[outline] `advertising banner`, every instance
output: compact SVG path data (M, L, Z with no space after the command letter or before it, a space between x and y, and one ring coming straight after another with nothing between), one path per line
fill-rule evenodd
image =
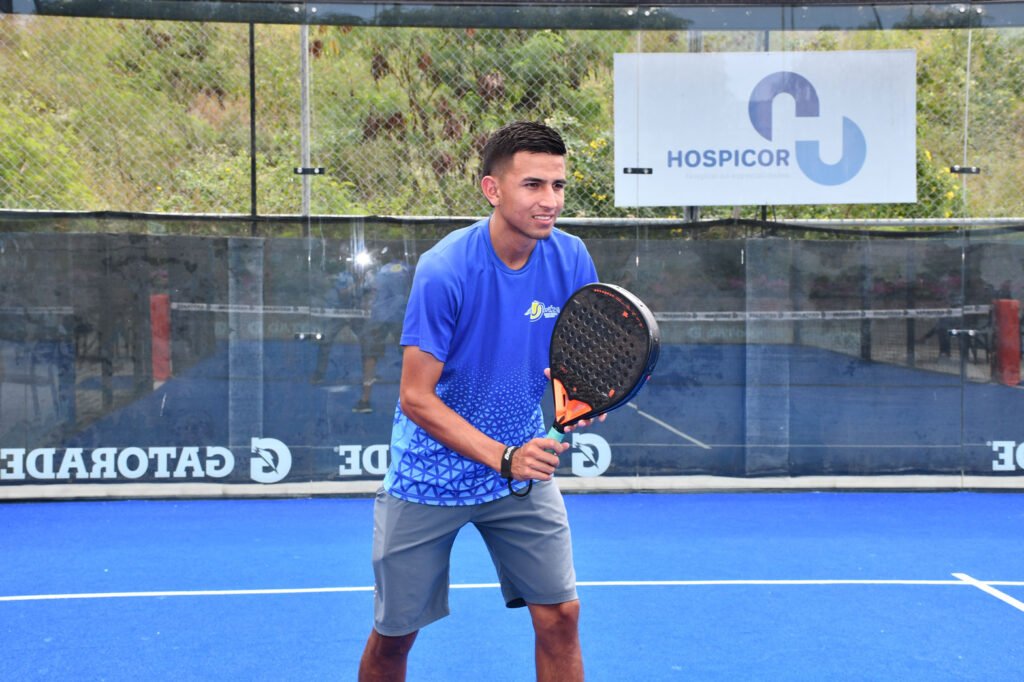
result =
M615 54L615 206L672 206L897 203L916 201L915 52L901 51L669 54Z

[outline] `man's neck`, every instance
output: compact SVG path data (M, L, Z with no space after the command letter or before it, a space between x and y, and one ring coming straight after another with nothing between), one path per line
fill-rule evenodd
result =
M518 270L525 266L536 245L536 241L516 231L502 222L496 215L492 214L489 223L489 235L492 247L495 253L502 262L512 270Z

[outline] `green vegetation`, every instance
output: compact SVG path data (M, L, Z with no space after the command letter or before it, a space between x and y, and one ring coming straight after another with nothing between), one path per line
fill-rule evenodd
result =
M487 132L513 118L543 119L562 130L572 153L567 215L598 217L679 217L682 208L629 210L613 206L613 54L637 49L637 34L624 32L534 30L314 27L310 29L312 164L327 168L327 176L310 178L312 214L417 215L479 215L487 209L476 189L477 156ZM0 87L6 95L0 106L0 204L1 208L146 211L247 214L250 210L248 27L241 25L0 16ZM1019 30L975 30L971 38L971 75L967 78L968 33L954 30L772 34L773 50L914 49L918 66L918 200L917 204L772 207L775 218L942 218L1019 215L1022 208L1017 179L1024 176L1024 159L1017 152L1024 140L1024 41ZM299 27L256 26L257 203L260 214L299 214L303 180L293 172L300 159ZM964 180L947 169L964 158L965 90L970 83L968 162L983 167L983 174ZM645 33L643 50L688 50L685 33ZM737 50L745 34L706 34L704 50ZM758 207L702 208L702 218L756 217Z

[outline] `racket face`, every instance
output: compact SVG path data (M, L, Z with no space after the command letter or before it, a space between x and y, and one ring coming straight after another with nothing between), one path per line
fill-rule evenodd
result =
M600 415L627 403L642 388L656 364L660 347L660 334L653 314L637 297L619 286L595 282L576 291L562 309L553 332L550 349L550 365L555 407L555 428L561 430L579 421Z

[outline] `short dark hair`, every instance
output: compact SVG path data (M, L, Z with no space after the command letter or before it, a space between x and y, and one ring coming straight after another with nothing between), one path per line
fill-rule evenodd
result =
M519 151L566 156L567 150L564 142L559 133L552 128L541 123L528 121L518 121L506 125L494 132L487 141L482 152L481 178L493 174L496 168L508 161Z

